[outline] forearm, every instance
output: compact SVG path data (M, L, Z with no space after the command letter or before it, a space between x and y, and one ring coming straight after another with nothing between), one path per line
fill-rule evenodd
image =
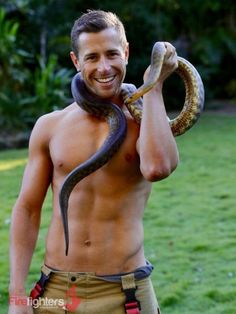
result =
M143 96L143 113L142 117L138 147L140 158L140 169L144 176L150 181L155 181L160 180L166 177L176 168L178 161L178 152L176 143L171 131L165 108L161 90L162 90L161 85L160 85Z
M38 234L40 217L38 213L34 213L23 206L16 205L13 211L12 218L10 234L10 280L9 291L10 295L25 295L25 284L28 273Z

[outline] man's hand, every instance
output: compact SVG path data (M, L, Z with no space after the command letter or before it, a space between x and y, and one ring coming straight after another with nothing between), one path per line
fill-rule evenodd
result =
M167 42L162 42L162 43L165 47L166 51L165 52L164 60L159 78L157 82L155 83L158 89L163 86L162 85L165 79L170 76L170 74L174 72L178 66L177 54L176 51L175 47L171 44ZM146 70L144 74L144 83L147 79L149 74L150 69L150 65Z
M17 295L11 294L9 297L9 305L8 314L33 314L33 310L31 306L30 305L26 305L28 300L28 298L25 294Z
M31 306L27 306L15 305L10 305L9 308L8 314L33 314L33 310Z

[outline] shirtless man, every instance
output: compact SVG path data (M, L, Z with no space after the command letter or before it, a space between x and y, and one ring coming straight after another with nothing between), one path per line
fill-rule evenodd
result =
M50 277L45 286L44 293L39 297L63 298L70 287L76 285L76 293L81 303L71 312L78 313L107 313L111 314L136 313L128 309L139 300L142 314L150 314L159 313L150 278L135 278L136 291L135 300L127 301L127 296L121 288L127 289L121 279L115 282L110 278L101 276L115 274L121 277L121 273L133 275L136 269L150 268L145 259L143 243L143 227L142 220L144 208L151 190L152 182L164 179L176 168L178 161L178 151L167 118L162 96L162 87L164 80L177 68L177 56L174 47L169 43L163 43L166 49L165 60L159 80L153 89L143 97L143 115L141 125L136 124L124 105L119 91L126 73L126 66L129 55L129 49L122 23L114 14L101 11L89 11L76 21L72 30L72 51L70 55L76 69L80 71L89 90L101 98L107 99L121 107L127 117L128 129L126 139L117 153L107 164L81 181L74 189L70 197L68 216L69 222L70 244L68 256L65 255L64 235L58 199L61 186L66 175L79 164L83 162L96 152L108 134L108 126L105 120L94 117L82 110L75 102L64 109L44 115L37 122L32 132L29 145L29 158L24 175L21 190L13 210L11 228L10 264L11 268L9 291L10 296L26 296L25 285L40 226L41 207L50 184L53 192L53 213L46 240L45 265L43 271ZM31 307L10 304L9 314L33 313ZM61 308L34 309L35 313L68 313ZM144 82L147 78L148 69L144 75Z

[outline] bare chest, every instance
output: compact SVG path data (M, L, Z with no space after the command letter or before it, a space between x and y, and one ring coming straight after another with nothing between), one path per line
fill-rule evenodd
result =
M83 117L62 123L53 136L50 142L50 151L51 157L54 167L54 172L60 176L64 176L74 169L74 168L83 163L96 153L105 141L109 133L109 127L106 121L91 117ZM128 129L126 138L118 151L112 159L103 167L103 171L108 171L110 175L121 174L131 174L139 169L139 157L136 150L136 144L139 133L139 128L133 120L128 119Z

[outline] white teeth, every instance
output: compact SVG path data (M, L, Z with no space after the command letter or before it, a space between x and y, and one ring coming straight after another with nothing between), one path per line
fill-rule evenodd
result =
M103 78L97 78L96 80L100 83L106 83L111 82L114 78L116 76L111 76L113 77Z

